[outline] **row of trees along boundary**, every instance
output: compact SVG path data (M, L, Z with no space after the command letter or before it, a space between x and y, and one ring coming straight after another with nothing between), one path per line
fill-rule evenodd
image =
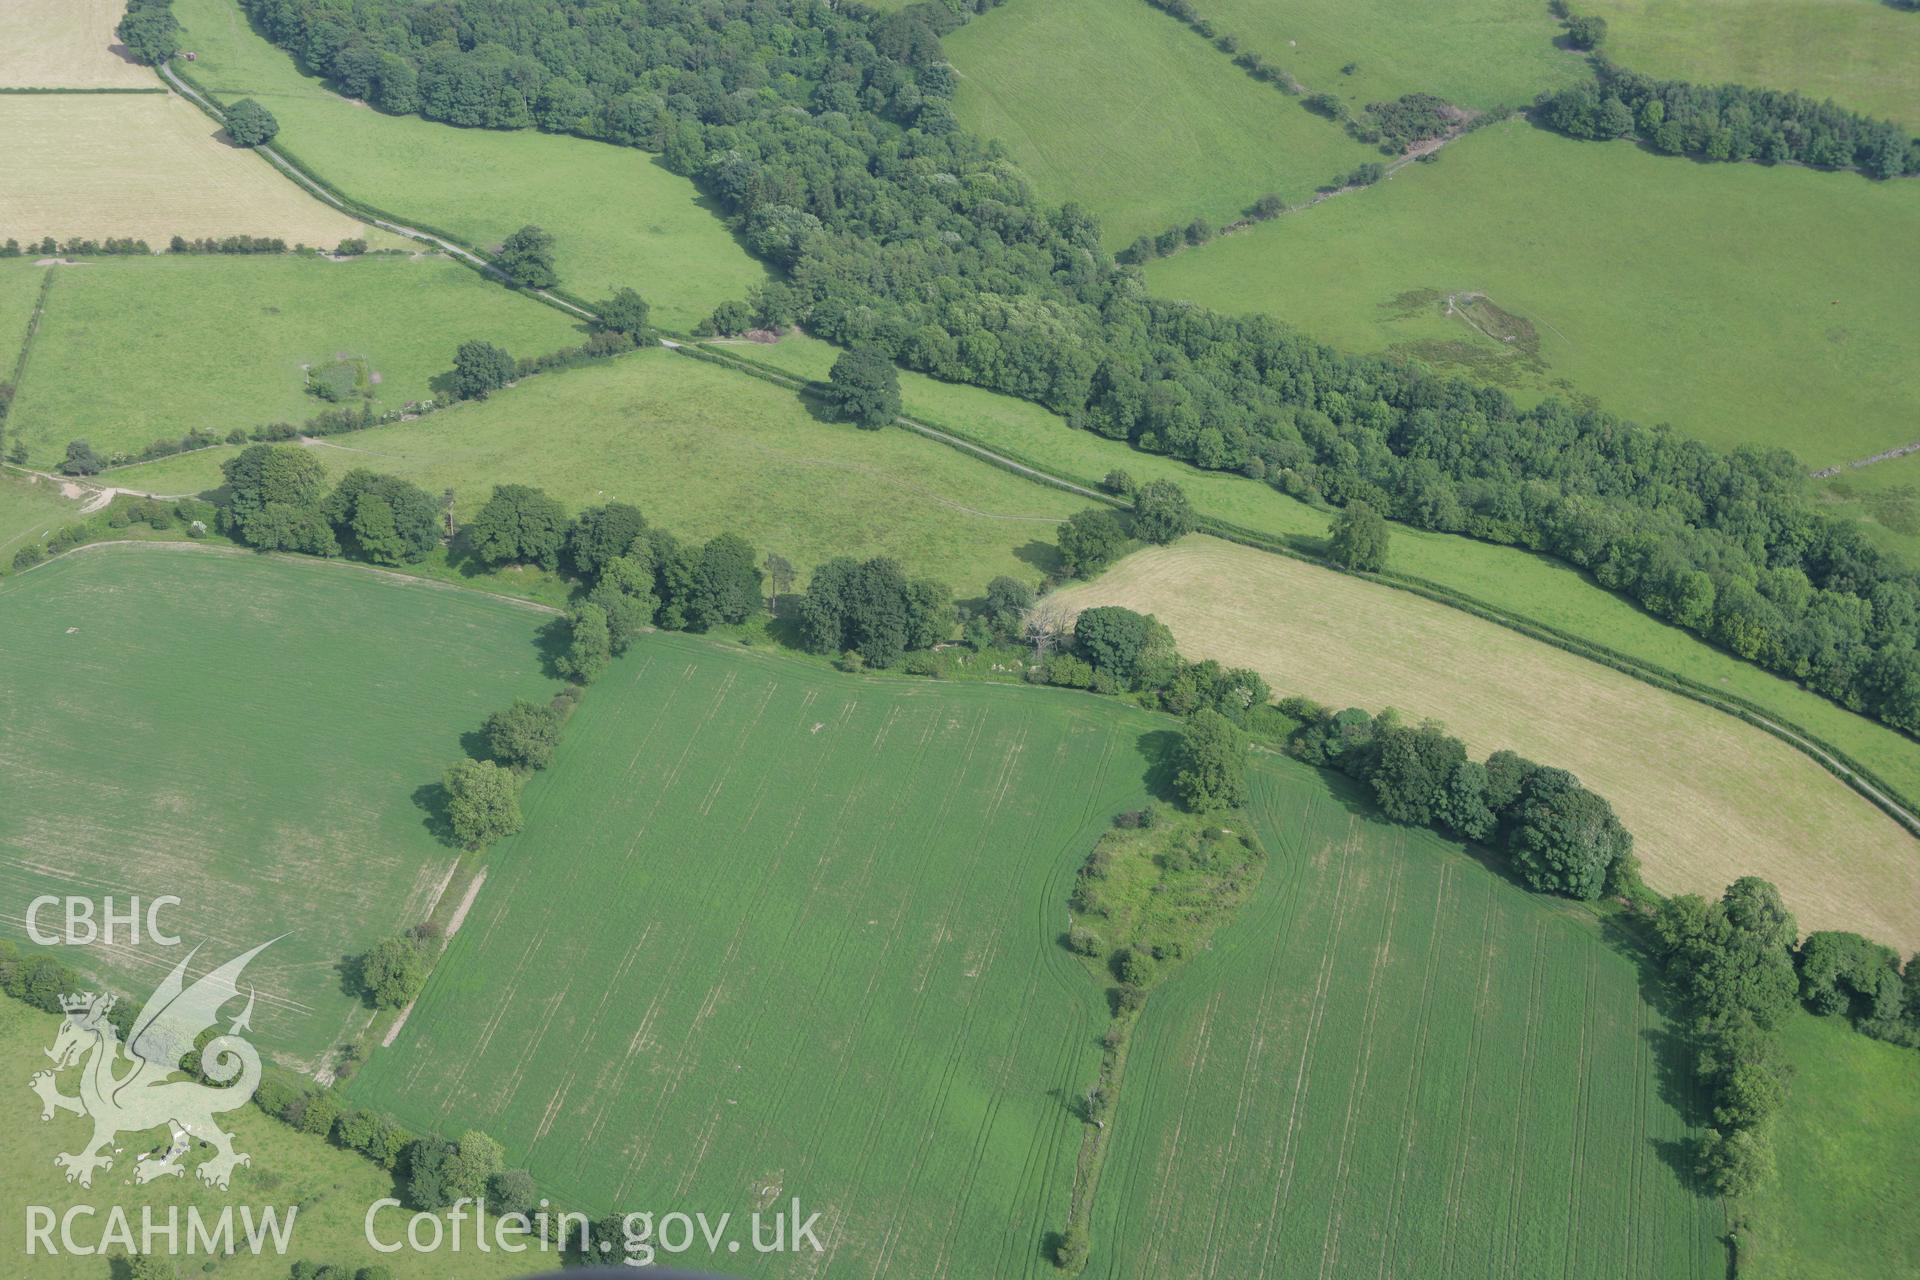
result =
M1708 689L1684 676L1476 600L1435 583L1405 575L1361 573L1354 575L1412 592L1501 625L1740 718L1800 750L1916 836L1920 836L1920 805L1850 756L1796 724L1781 724L1744 699ZM1067 476L1005 450L989 446L946 424L901 418L901 425L1027 478L1123 507L1126 503L1100 494L1095 483ZM576 307L591 310L558 290L526 290L505 279L485 254L437 228L409 221L406 225L426 236L441 238L475 256L478 262L458 258L486 276L571 315ZM347 195L281 146L273 154L288 171L322 189L357 217L392 229L399 217ZM1259 533L1207 516L1198 516L1199 528L1224 539L1335 570L1339 567ZM736 355L688 345L673 348L681 353L729 367L789 389L807 391L811 382ZM172 67L168 70L212 104L213 96L202 86ZM217 110L196 102L218 121Z
M254 149L273 166L326 197L345 212L370 225L442 249L433 241L443 241L461 251L450 256L456 261L519 294L534 299L576 319L598 320L591 304L558 287L541 290L526 288L509 279L486 252L448 230L413 219L407 219L348 193L321 174L276 138L272 143ZM180 95L224 127L224 107L207 87L171 64L165 72L194 92Z
M1222 539L1419 595L1631 676L1664 691L1687 697L1757 727L1805 754L1915 836L1920 836L1920 804L1844 751L1791 721L1784 721L1744 698L1712 689L1685 676L1529 618L1497 608L1438 583L1406 574L1349 570L1256 531L1196 512L1198 529ZM973 439L966 432L930 419L919 421L902 417L900 425L1000 466L1004 470L1124 509L1126 502L1101 492L1096 482L1061 472L1011 451ZM815 384L733 353L684 346L676 349L790 388L812 393Z

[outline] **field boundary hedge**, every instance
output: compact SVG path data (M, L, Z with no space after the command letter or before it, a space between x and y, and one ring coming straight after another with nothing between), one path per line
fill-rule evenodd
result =
M0 86L0 95L142 95L163 94L167 92L166 88L133 87L70 87Z
M1713 690L1681 674L1529 618L1506 611L1437 583L1406 574L1357 572L1343 568L1273 537L1214 517L1197 515L1198 529L1231 542L1280 555L1412 593L1462 611L1740 719L1799 750L1915 836L1920 838L1920 804L1844 751L1796 723L1771 713L1741 696ZM1046 467L1016 453L980 442L951 427L901 416L897 421L918 433L999 465L1002 469L1120 507L1127 505L1116 497L1099 492L1092 482ZM677 349L773 382L812 393L813 383L737 355L682 346Z
M526 288L511 280L485 253L449 231L415 220L408 220L350 194L328 180L276 139L272 144L253 148L273 167L344 212L368 224L443 251L451 249L453 259L516 292L577 318L597 322L599 318L589 303L559 288L541 290ZM186 90L181 96L224 127L225 121L218 98L202 84L170 64L155 68Z
M1445 587L1408 576L1359 574L1382 584L1409 590L1613 668L1659 688L1683 695L1755 725L1806 754L1914 835L1920 836L1920 805L1839 749L1794 723L1776 721L1744 699L1710 690L1676 673L1483 603ZM267 158L295 178L332 197L347 212L410 239L439 238L469 257L459 259L486 275L568 313L598 319L589 309L556 291L524 290L509 280L483 255L434 228L396 225L392 216L349 195L321 178L289 152L262 147ZM1127 505L1088 484L982 443L946 425L900 417L898 421L909 429L1026 478L1121 507ZM1268 537L1209 516L1198 518L1198 528L1225 539L1329 568L1339 567ZM811 382L733 355L676 342L670 349L731 368L809 394ZM162 72L195 91L184 96L218 120L215 97L196 82L167 65Z
M17 399L29 362L31 352L58 267L50 266L45 271L10 377L11 398L0 402L0 445L4 445L5 427L13 399Z

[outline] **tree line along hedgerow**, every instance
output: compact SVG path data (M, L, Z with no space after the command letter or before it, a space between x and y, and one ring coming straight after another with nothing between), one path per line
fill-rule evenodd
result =
M1146 297L1137 275L1103 252L1094 220L1075 205L1046 209L991 147L957 129L949 104L954 75L941 56L939 37L965 20L967 7L925 3L894 14L810 6L773 12L737 2L725 39L691 0L648 4L646 24L622 21L635 0L587 11L540 7L508 23L476 6L453 5L422 23L413 7L374 2L318 23L310 0L246 0L262 30L348 93L382 108L470 126L543 128L658 150L671 169L693 176L731 217L754 252L788 271L795 310L811 332L848 346L871 346L914 369L1039 401L1090 429L1212 469L1246 471L1294 494L1343 503L1359 497L1409 524L1537 549L1588 569L1659 616L1848 705L1906 730L1920 729L1920 578L1853 527L1814 512L1791 455L1744 448L1729 455L1593 408L1552 400L1523 411L1502 391L1368 357L1344 357L1265 318L1234 318Z

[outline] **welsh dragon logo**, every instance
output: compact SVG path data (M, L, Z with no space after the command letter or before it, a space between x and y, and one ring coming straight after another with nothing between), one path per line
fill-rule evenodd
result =
M174 1077L201 1034L216 1025L221 1008L240 993L236 982L248 962L272 943L264 943L187 985L185 976L192 952L161 983L132 1024L124 1046L108 1017L115 998L91 993L61 997L65 1018L47 1055L55 1066L35 1074L29 1083L43 1103L42 1121L63 1110L93 1119L92 1139L78 1152L55 1156L68 1181L89 1188L95 1173L112 1165L111 1147L118 1135L169 1126L172 1140L164 1157L139 1156L133 1180L140 1184L184 1173L183 1161L197 1139L215 1150L195 1171L201 1182L227 1190L234 1168L250 1163L250 1157L233 1149L232 1136L215 1124L215 1116L246 1104L260 1082L261 1064L256 1049L238 1034L250 1026L255 993L226 1031L201 1047L201 1070L215 1085ZM77 1065L81 1071L77 1097L60 1093L58 1075Z

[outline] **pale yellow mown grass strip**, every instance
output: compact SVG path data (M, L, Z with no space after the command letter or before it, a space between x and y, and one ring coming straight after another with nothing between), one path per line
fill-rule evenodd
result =
M125 0L7 0L0 4L0 87L69 88L159 88L159 81L151 70L130 60L113 31L126 9Z
M330 248L350 235L378 239L365 225L307 195L259 158L226 142L218 124L184 101L171 95L50 95L0 95L0 136L8 139L7 179L0 183L0 236L21 239L127 236L146 239L158 250L176 233L190 238L247 234Z

